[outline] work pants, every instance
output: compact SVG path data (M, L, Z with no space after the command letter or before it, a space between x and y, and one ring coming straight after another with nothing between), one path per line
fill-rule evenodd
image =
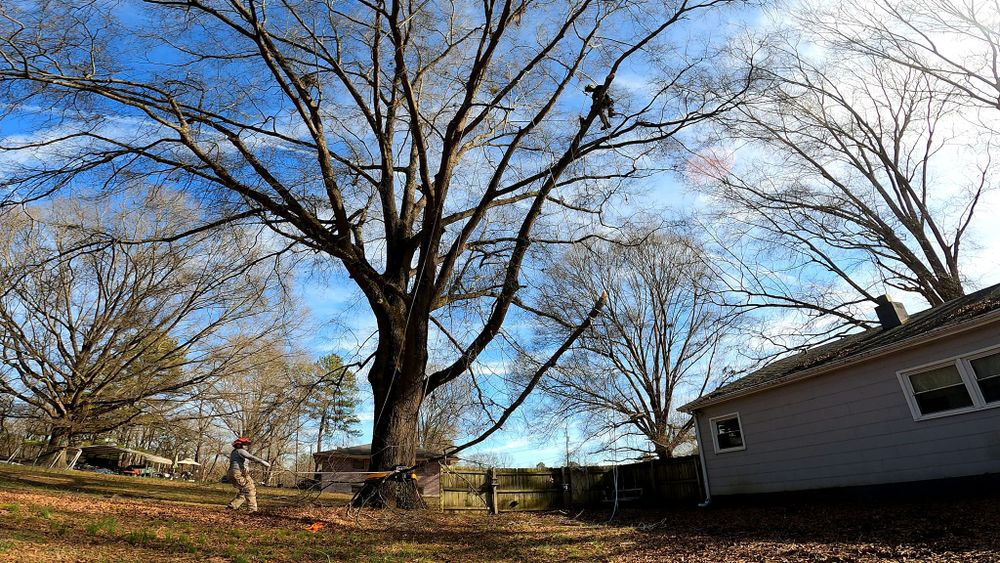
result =
M235 498L230 502L229 507L235 509L239 508L245 501L250 511L253 512L257 511L256 491L254 482L247 471L234 470L229 472L229 478L232 485L239 491Z

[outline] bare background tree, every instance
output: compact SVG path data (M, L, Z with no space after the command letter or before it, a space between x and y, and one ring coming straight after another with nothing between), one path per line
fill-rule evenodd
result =
M428 393L464 375L499 334L530 267L529 248L578 239L606 219L605 207L634 178L644 176L650 157L676 147L670 141L682 129L730 106L741 94L739 77L722 76L705 46L689 40L685 25L734 0L606 2L591 0L552 3L518 0L342 3L329 1L235 2L153 0L120 4L99 1L79 6L45 2L4 5L0 27L0 88L20 113L41 107L39 122L50 127L23 144L3 148L23 155L23 164L5 174L8 187L34 193L102 172L109 187L129 177L157 178L204 196L224 220L256 220L286 238L338 262L363 293L378 323L378 342L367 373L375 401L372 470L413 464L420 406ZM448 330L457 346L443 370L427 373L428 343L436 330ZM619 115L605 131L594 128L611 89ZM413 504L416 491L386 483L382 500ZM619 89L615 73L652 77L639 88ZM590 81L596 85L592 98L582 91ZM540 363L540 376L557 358Z
M286 469L279 465L291 455L293 465L297 463L305 438L315 436L315 449L304 453L320 451L330 438L340 435L346 439L358 435L354 427L359 422L355 413L358 403L357 390L353 383L353 374L334 353L312 362L288 343L288 335L274 335L255 354L241 358L202 395L212 404L211 415L228 431L227 436L247 436L253 441L252 450L275 467L265 472L270 480L275 470Z
M197 212L177 193L151 191L133 198L128 193L114 200L56 199L46 206L33 207L3 216L5 226L0 237L0 327L0 390L44 414L50 446L65 446L81 435L111 430L148 411L155 403L182 398L198 383L217 377L237 358L253 352L257 339L281 322L281 307L270 287L276 270L271 256L239 231L228 231L171 242L129 243L141 239L169 239L197 217ZM237 345L226 340L226 334L238 329L244 338ZM113 241L90 247L96 233Z
M470 430L477 426L475 422L476 403L474 398L476 394L475 383L469 378L462 378L443 385L427 396L421 408L417 429L418 447L435 452L444 452L455 445L458 439L471 434Z
M996 1L917 0L878 0L870 1L848 0L834 6L807 2L799 17L804 24L818 31L828 41L839 49L882 60L897 66L911 69L941 82L943 90L952 90L968 104L990 110L1000 109L1000 7Z
M298 385L300 372L307 369L298 356L288 351L286 344L279 338L273 338L252 356L243 356L235 367L216 381L209 393L214 407L214 413L233 436L245 436L251 438L253 452L273 465L286 453L299 425L305 399L302 386Z
M720 152L736 146L733 157L710 152L693 157L694 184L715 202L715 213L705 230L718 237L716 269L742 297L745 310L776 309L794 313L802 322L781 321L767 327L779 347L807 344L873 325L870 314L875 298L889 290L916 295L932 306L965 295L967 280L963 274L964 254L979 201L997 185L991 142L978 137L955 88L915 69L870 55L824 48L823 32L784 29L762 39L752 49L762 86L750 102L721 118Z
M462 458L463 465L472 465L482 467L490 467L494 468L513 467L516 465L511 455L501 451L482 451L470 454Z
M548 414L545 425L560 429L567 416L582 416L584 432L625 453L654 454L663 459L693 445L693 419L676 411L678 406L716 387L722 380L726 341L739 329L739 319L722 300L706 254L694 238L680 234L637 232L618 242L596 242L573 248L548 268L549 277L540 290L541 323L538 334L553 334L566 330L562 312L578 312L603 291L609 296L606 309L577 342L568 357L540 383L546 399L540 411Z

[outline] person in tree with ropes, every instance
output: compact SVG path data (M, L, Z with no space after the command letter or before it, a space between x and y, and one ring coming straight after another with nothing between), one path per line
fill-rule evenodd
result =
M228 476L231 483L238 491L237 496L228 504L227 509L237 510L245 501L251 513L257 512L256 491L254 482L246 466L248 460L258 463L266 467L271 467L268 462L251 454L244 448L252 443L248 438L241 436L232 443L233 449L230 455L230 461Z
M583 90L592 96L594 105L597 106L597 112L602 124L601 130L605 130L611 127L610 119L618 115L615 111L614 106L614 101L603 87L592 84L588 84ZM610 78L613 80L614 76L613 73Z

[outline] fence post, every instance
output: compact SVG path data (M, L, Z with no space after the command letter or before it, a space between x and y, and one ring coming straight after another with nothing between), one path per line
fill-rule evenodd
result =
M649 468L650 495L653 499L658 500L657 474L656 473L655 460L650 458L649 463Z
M571 471L566 467L561 467L561 485L563 489L562 500L563 504L563 508L569 508L572 504L572 488L570 480L571 478Z
M489 508L491 514L499 514L497 489L499 485L499 481L495 473L495 468L487 468L486 478L486 482L489 489L490 506Z

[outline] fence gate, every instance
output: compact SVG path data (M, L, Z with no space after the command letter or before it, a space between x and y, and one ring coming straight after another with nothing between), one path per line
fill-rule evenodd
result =
M440 496L441 508L448 510L488 510L490 490L486 470L474 468L452 467L442 464L440 475Z
M446 510L478 510L495 512L545 510L555 509L564 506L564 489L562 485L562 473L561 469L511 468L481 469L443 466L440 474L441 494L441 507Z
M546 468L501 468L492 470L492 478L494 483L492 504L495 508L494 512L516 511L549 510L564 507L564 493L561 470Z

